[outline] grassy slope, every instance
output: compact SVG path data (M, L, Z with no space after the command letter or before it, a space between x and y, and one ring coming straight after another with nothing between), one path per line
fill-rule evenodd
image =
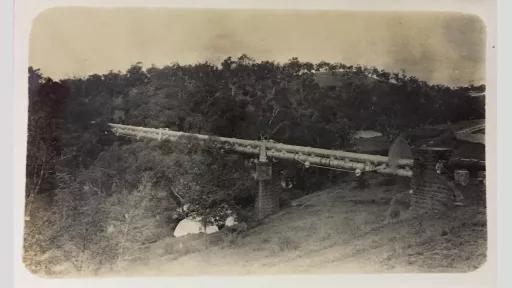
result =
M212 236L209 247L205 249L203 237L199 235L182 238L169 238L154 244L148 250L146 260L130 265L123 270L131 275L169 275L244 274L382 272L463 272L475 270L485 261L486 249L486 225L485 210L474 205L453 209L448 215L433 219L409 219L392 223L385 221L388 204L392 196L407 189L406 185L383 186L380 178L374 178L370 187L365 189L353 188L351 183L314 193L295 201L293 205L264 220L262 224L246 232L241 238L231 241Z

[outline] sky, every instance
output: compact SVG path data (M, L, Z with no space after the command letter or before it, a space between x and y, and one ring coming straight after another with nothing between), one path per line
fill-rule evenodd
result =
M153 65L160 67L171 63L190 64L207 61L218 64L228 56L238 56L244 53L258 60L270 60L284 62L293 57L297 57L302 61L318 62L323 61L372 66L394 72L402 71L433 84L443 84L451 86L476 85L485 83L485 25L478 17L465 14L441 12L359 12L262 10L258 11L238 10L181 10L165 8L148 9L144 8L75 8L53 8L42 12L33 22L30 38L29 65L40 69L44 75L57 79L106 73L111 70L124 71L131 65L141 61L146 67Z

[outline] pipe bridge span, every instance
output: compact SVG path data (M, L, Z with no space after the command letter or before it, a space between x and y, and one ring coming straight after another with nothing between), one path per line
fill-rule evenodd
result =
M246 140L173 131L166 129L160 129L114 124L108 124L113 133L120 136L158 140L183 141L192 138L196 141L208 142L221 149L257 156L255 176L259 187L255 205L256 216L260 219L279 211L279 195L274 191L265 188L266 181L272 178L272 167L270 159L296 160L302 163L307 167L312 166L330 169L354 172L358 175L363 172L373 172L411 177L411 212L416 213L437 213L453 208L453 184L444 176L440 174L438 167L451 153L451 148L435 147L420 147L413 152L414 159L392 159L384 156L299 146L284 144L266 140Z
M140 139L151 139L159 141L165 140L176 141L189 137L193 138L200 141L207 141L223 149L231 151L259 156L259 162L267 162L268 158L287 160L294 160L303 163L306 167L311 166L334 169L347 169L357 173L366 172L374 172L402 176L411 177L412 173L413 159L398 159L396 168L389 165L389 158L384 156L349 152L284 144L266 140L248 140L172 131L173 130L141 127L109 123L110 129L115 135L124 136Z
M110 130L116 135L130 137L138 139L150 139L158 141L168 140L175 141L190 139L201 142L207 142L219 148L239 153L249 154L257 157L255 178L258 182L258 192L255 202L256 217L260 219L279 211L279 194L269 189L265 189L266 181L272 179L272 161L267 160L271 159L294 160L302 163L307 167L311 166L330 169L354 172L358 175L364 172L374 172L401 176L412 177L414 183L416 178L424 178L424 173L417 169L420 165L411 159L394 159L393 164L390 163L390 158L383 156L357 153L284 144L266 140L248 140L172 131L164 128L159 129L116 124L109 123ZM428 187L422 190L428 191Z

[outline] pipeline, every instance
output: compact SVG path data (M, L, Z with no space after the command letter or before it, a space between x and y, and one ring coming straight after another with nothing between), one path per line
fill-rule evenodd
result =
M225 149L237 152L256 155L260 154L260 149L264 148L267 157L279 159L299 161L305 165L319 166L325 168L330 168L349 169L361 172L368 172L372 171L380 173L411 177L412 171L413 160L407 159L399 159L398 164L398 168L394 169L388 167L389 158L384 156L356 153L337 150L332 150L283 144L270 141L259 141L213 136L199 134L180 132L164 129L159 129L108 123L111 128L113 134L130 137L151 139L161 141L167 139L171 141L179 141L180 137L192 137L197 140L202 141L209 141Z

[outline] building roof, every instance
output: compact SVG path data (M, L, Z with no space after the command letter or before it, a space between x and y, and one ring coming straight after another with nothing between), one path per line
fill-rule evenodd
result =
M383 134L377 131L369 130L358 130L360 131L356 131L355 135L354 133L354 138L370 138L382 136Z

